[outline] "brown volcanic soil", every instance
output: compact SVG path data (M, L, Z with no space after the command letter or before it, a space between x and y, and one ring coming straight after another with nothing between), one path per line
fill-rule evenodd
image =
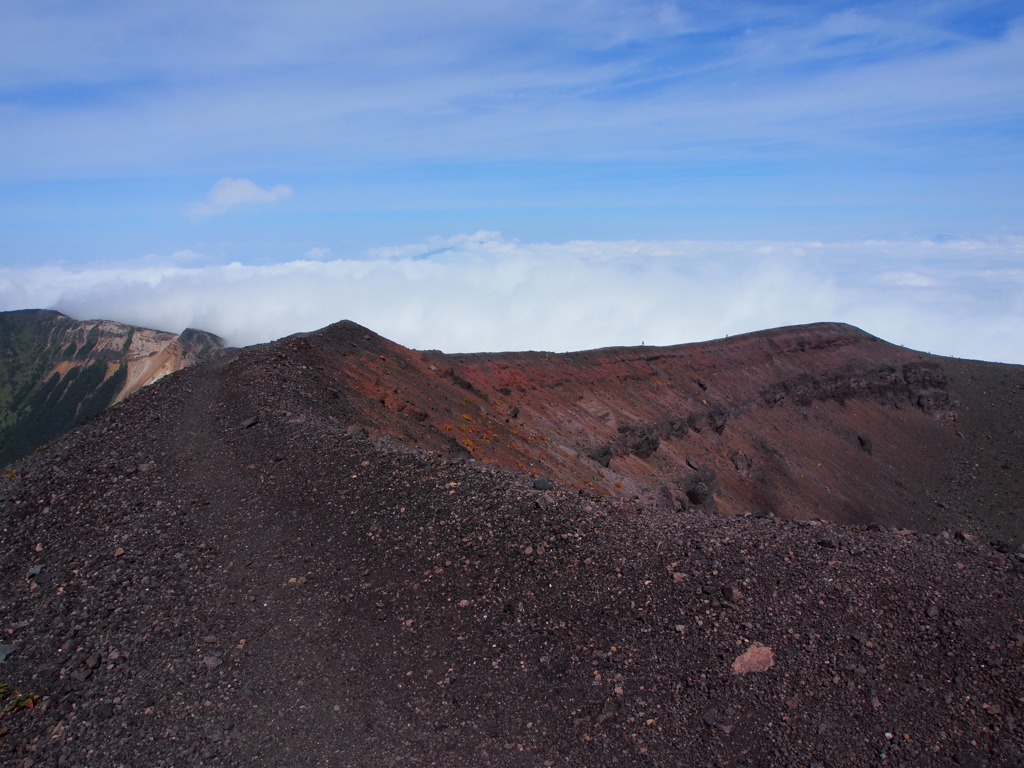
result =
M946 359L942 363L964 407L960 410L956 446L941 484L937 484L933 493L936 503L944 503L950 510L959 511L966 527L992 538L1016 542L1024 538L1024 369L1020 366Z
M338 400L339 414L410 444L550 477L566 487L655 504L663 485L683 507L694 483L711 475L712 507L724 512L756 513L857 524L879 523L925 531L967 529L984 538L1020 542L1024 536L1024 367L936 357L895 346L847 325L824 323L761 332L710 342L669 347L615 348L568 354L526 353L451 355L411 351L350 323L344 332L308 335L291 341L291 349ZM606 466L591 458L603 446L612 455Z
M533 491L531 475L410 447L386 436L358 440L345 434L362 402L340 388L325 350L403 370L422 364L355 326L341 323L316 334L244 351L235 359L184 371L153 385L16 466L22 473L0 484L0 645L19 647L0 664L0 680L42 695L35 708L3 715L0 725L11 729L0 754L16 766L746 765L1018 765L1023 758L1024 563L970 538L675 510L574 489L560 480L553 491ZM954 446L990 444L977 402L966 399L956 427L935 426ZM756 642L772 648L775 664L765 672L734 674L733 661ZM990 453L962 454L962 472L991 466ZM390 424L424 425L395 406L380 408ZM815 402L782 408L844 412L838 404ZM965 362L947 373L954 385L978 369ZM871 460L887 460L877 421ZM972 485L947 506L977 504ZM925 429L915 407L893 411ZM976 483L995 487L1001 476L975 472ZM997 402L996 374L980 391ZM871 415L871 410L847 399L846 410Z

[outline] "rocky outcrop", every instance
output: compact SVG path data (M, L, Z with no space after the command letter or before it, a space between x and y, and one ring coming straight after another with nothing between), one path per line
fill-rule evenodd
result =
M729 415L728 411L724 406L717 404L706 409L697 411L690 414L687 419L688 426L696 432L702 432L705 430L710 430L721 436L728 421Z
M139 388L194 363L213 359L224 352L222 340L206 332L188 328L180 335L136 327L106 320L77 321L51 310L28 310L0 313L0 466L25 454L111 404L125 399Z
M689 428L688 420L674 416L655 424L622 424L617 429L618 435L614 440L589 450L586 455L603 466L609 468L612 456L623 457L633 455L640 459L647 459L657 451L662 441L673 437L680 438L686 435Z
M934 418L944 420L955 420L959 404L948 391L948 379L939 364L914 361L901 367L885 366L873 369L849 369L820 376L804 373L789 379L776 382L762 390L761 397L766 407L773 407L788 401L801 406L810 406L813 402L830 400L840 403L853 399L864 399L887 405L908 403Z
M697 506L707 505L720 490L716 471L710 466L697 467L692 473L679 480L678 484L685 495L690 504Z

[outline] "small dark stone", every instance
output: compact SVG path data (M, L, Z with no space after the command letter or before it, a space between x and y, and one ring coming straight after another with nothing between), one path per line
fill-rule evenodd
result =
M729 417L728 411L722 405L716 405L711 410L708 415L709 422L712 429L715 433L721 435L728 421Z
M103 702L96 706L96 716L100 719L110 719L113 715L113 705L108 702Z
M819 546L826 548L833 549L838 548L839 545L838 540L833 537L823 537L817 541Z
M32 580L41 585L47 583L56 582L60 583L66 581L67 577L66 573L62 571L50 571L52 572L42 573L34 577Z
M99 667L100 663L100 658L98 654L93 654L86 659L85 663L88 668L94 670Z
M671 511L675 509L676 507L675 499L671 490L667 485L663 484L659 486L657 497L657 504L660 509Z
M365 427L359 424L353 424L348 426L345 433L350 439L365 439L369 437L369 433Z
M669 419L666 423L666 427L668 436L677 437L684 437L689 429L685 419L676 416Z
M695 460L691 458L687 458L685 463L692 469L697 470L701 469L699 463Z
M969 768L975 768L981 765L980 761L975 757L966 753L960 752L953 757L953 763L959 766L965 766Z
M554 486L551 480L545 477L539 477L534 480L533 487L535 490L542 491L548 491L553 490Z
M642 459L647 459L660 447L660 439L657 428L641 425L621 425L618 429L620 436L616 442L620 454L632 454Z
M935 619L939 617L940 611L938 607L934 605L930 605L926 611L926 616L930 619Z
M705 503L712 496L711 491L705 482L698 482L687 491L686 495L693 504L700 505Z
M611 444L606 444L593 449L588 455L589 457L605 468L609 467L611 459L613 455L613 450Z
M681 487L691 503L698 505L707 505L713 502L712 498L719 488L715 470L710 467L702 467L693 474L680 481Z
M873 452L873 445L871 439L865 435L861 434L857 436L857 438L860 448L867 453L870 454Z
M255 415L246 419L239 424L239 429L242 430L247 429L259 423L259 416Z
M4 661L11 655L20 650L19 646L10 644L6 644L4 645L0 645L0 662Z
M745 476L749 475L753 468L753 460L748 454L739 452L731 452L730 459L736 471Z

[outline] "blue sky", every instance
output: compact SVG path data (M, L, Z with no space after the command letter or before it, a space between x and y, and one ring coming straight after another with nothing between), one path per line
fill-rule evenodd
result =
M36 302L112 317L140 284L182 287L179 270L229 280L205 313L151 316L150 323L209 319L226 329L241 310L224 265L305 274L305 263L342 265L387 259L428 261L444 274L487 267L497 275L516 257L527 275L538 254L580 272L551 272L566 282L565 300L606 308L616 298L595 285L587 296L571 296L570 287L646 273L623 243L638 242L674 265L659 277L689 295L699 279L709 294L728 292L737 269L768 288L780 254L803 260L808 277L846 292L829 307L812 303L792 284L796 312L737 312L744 320L698 323L654 315L632 323L625 298L618 344L639 335L687 342L701 333L736 332L782 320L856 320L888 339L952 354L970 354L984 328L1009 327L982 354L1023 363L1024 301L1020 237L1024 227L1024 8L1011 2L646 2L638 0L340 3L211 1L153 4L53 1L6 6L0 44L0 309ZM513 344L548 348L589 344L596 337L573 318L557 335L540 320L515 334L468 335L424 319L395 327L405 343L466 348ZM401 281L374 285L376 307L422 302L427 316L458 316L459 298L429 299ZM383 332L388 322L338 289L336 302L321 296L315 322L360 314ZM943 343L912 328L930 328L949 317L949 335L974 322L980 330ZM516 308L494 297L488 306L495 328L516 322ZM308 328L284 319L255 340ZM280 303L307 302L315 286L297 286ZM873 308L870 297L885 294L899 309ZM61 289L39 293L42 274ZM182 293L175 302L194 305L195 293ZM695 265L694 252L721 263ZM750 306L762 306L754 281ZM593 265L616 264L613 277Z

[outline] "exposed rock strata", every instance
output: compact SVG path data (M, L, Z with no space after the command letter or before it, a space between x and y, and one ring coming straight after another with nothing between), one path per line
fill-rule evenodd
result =
M976 540L968 534L934 535L755 516L719 515L578 491L560 479L538 491L534 475L409 447L380 429L424 425L382 402L339 387L338 350L352 355L351 369L406 402L419 400L370 360L420 367L419 358L342 328L245 351L229 365L194 367L159 381L16 465L16 475L0 481L0 629L4 630L0 680L41 698L0 720L9 729L0 760L10 765L83 767L213 765L278 766L711 766L1021 765L1024 745L1020 691L1024 683L1024 569L1015 548ZM744 414L786 412L757 405L731 419L722 436L682 437L689 458L674 469L680 481L726 474L698 445L752 429ZM1018 369L963 365L949 373L969 399L990 392L989 411L1013 397L994 385ZM996 439L973 443L973 427L997 437L999 422L970 421L978 400L955 426L966 431L960 457L980 480ZM754 460L798 464L799 454L781 432ZM871 462L887 447L880 421L872 426L876 456L867 455L850 435L851 453ZM913 425L935 423L914 407L894 411ZM443 377L478 409L501 409ZM633 456L611 459L645 465L673 446L669 437L646 461ZM725 402L723 377L699 376ZM524 421L536 428L535 401L523 398ZM874 411L846 402L862 418ZM637 413L630 423L657 423Z
M50 310L30 310L0 313L0 465L25 454L84 419L125 398L142 387L194 363L211 360L224 352L221 340L205 332L189 328L179 335L102 320L77 321Z
M946 359L894 346L848 325L826 324L778 329L715 341L661 348L614 348L566 354L536 352L460 355L408 350L352 323L341 323L319 332L281 341L322 384L322 392L342 417L409 444L550 477L561 488L657 504L661 485L668 485L677 501L687 497L687 459L716 471L715 507L726 513L763 512L788 517L829 519L850 524L880 523L933 531L965 525L994 538L1020 538L1024 530L1024 510L995 514L988 507L1002 504L1010 480L1013 499L1024 493L1020 473L1012 469L968 472L960 457L966 443L998 453L992 460L1013 465L1022 450L1012 435L1023 427L1020 412L1007 404L1024 380L1020 368ZM975 402L997 388L1009 415L981 434L972 424L987 417ZM971 384L968 376L953 373L963 367L1004 375L988 389ZM871 440L871 451L865 450L858 436Z

